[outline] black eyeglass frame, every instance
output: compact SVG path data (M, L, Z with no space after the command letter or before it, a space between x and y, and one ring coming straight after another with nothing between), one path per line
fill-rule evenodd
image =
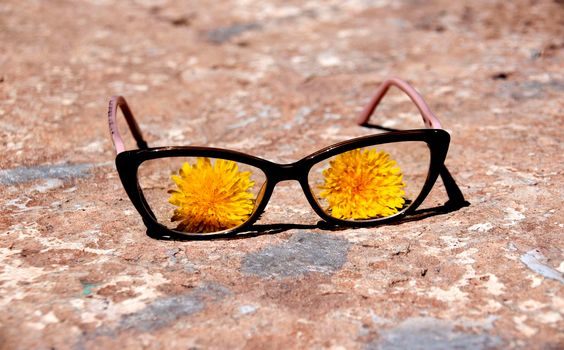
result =
M444 165L450 142L450 134L441 128L440 124L434 115L424 115L431 112L423 110L412 94L422 99L411 86L406 85L414 91L404 89L406 83L398 79L389 79L384 83L372 101L359 120L361 125L365 124L380 100L390 86L397 86L409 95L421 111L425 122L431 128L400 131L395 131L355 138L326 147L291 164L279 164L237 151L217 148L193 146L179 146L150 148L144 140L140 130L124 98L117 95L110 100L109 117L110 128L117 152L116 165L120 179L129 198L141 216L148 230L155 236L172 236L181 235L185 237L199 238L225 236L246 231L259 219L267 204L277 183L288 180L298 181L310 205L319 216L329 224L350 227L367 227L397 221L413 213L429 194L439 175L442 179L449 199L445 205L458 208L468 205L454 180ZM229 160L250 165L263 171L266 177L265 187L254 210L246 222L233 228L217 232L203 233L184 232L171 229L158 222L147 201L139 184L138 169L144 161L172 157L204 157ZM327 213L316 200L308 181L309 173L313 166L324 160L345 152L360 148L408 141L417 141L426 143L430 152L430 162L426 180L418 196L402 211L390 216L365 220L350 221L336 218ZM116 123L117 107L121 109L137 142L139 149L125 151Z

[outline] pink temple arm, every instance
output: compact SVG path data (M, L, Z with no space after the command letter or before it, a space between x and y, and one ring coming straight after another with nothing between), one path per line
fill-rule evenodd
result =
M117 109L120 108L135 139L139 148L144 149L149 147L143 138L139 127L125 99L121 96L113 96L110 100L109 104L108 117L109 126L116 152L118 154L126 150L125 149L124 143L117 126Z
M414 103L420 112L426 126L432 128L441 129L442 127L440 122L436 116L432 112L422 96L408 83L398 78L389 78L381 84L376 93L357 120L357 123L361 125L367 123L380 102L391 86L395 86L407 94Z
M381 84L376 93L357 120L357 124L366 125L379 103L387 92L391 86L395 86L407 94L417 107L421 114L425 124L429 128L442 129L441 123L438 119L431 111L429 107L420 94L408 83L398 78L389 78ZM445 205L455 208L461 208L470 204L464 198L463 194L444 164L440 167L439 174L442 180L449 199Z

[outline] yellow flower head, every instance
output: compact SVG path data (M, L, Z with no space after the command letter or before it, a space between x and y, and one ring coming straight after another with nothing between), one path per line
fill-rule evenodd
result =
M388 153L371 149L366 150L356 149L336 156L330 163L330 167L323 171L324 184L319 187L322 191L320 197L326 199L328 203L328 209L333 217L341 219L369 219L389 216L397 213L398 209L402 208L405 202L403 197L405 193L403 189L405 185L402 178L401 170L395 161L391 159Z
M250 179L251 172L247 171L243 172L239 171L237 163L229 160L217 159L213 167L208 157L198 157L196 163L192 165L186 162L179 171L179 175L170 176L178 188L167 191L171 194L169 202L178 207L174 211L171 222L180 221L176 229L180 231L196 233L216 232L236 227L247 221L254 208L254 195L250 190L255 183Z

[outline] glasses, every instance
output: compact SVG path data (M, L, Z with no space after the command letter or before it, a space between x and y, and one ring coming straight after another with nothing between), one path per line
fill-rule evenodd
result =
M349 227L361 227L393 222L412 214L430 192L438 176L442 178L449 200L445 205L457 209L468 204L444 164L448 149L450 137L418 92L406 82L392 77L383 83L357 120L358 125L368 126L368 120L390 87L395 86L407 94L421 113L426 129L394 131L356 138L329 146L291 164L279 164L233 150L191 146L149 148L131 111L123 97L115 96L110 100L108 116L110 130L116 151L116 165L124 189L151 233L157 236L182 235L192 237L205 237L232 234L250 229L252 224L260 217L277 183L288 180L298 181L310 205L321 218L330 224ZM138 146L136 150L126 150L116 122L119 107Z

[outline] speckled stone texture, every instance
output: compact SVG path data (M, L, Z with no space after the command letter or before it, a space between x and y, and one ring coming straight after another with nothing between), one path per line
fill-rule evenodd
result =
M112 0L1 0L0 5L0 305L0 348L5 349L278 349L301 348L324 349L562 349L564 345L564 213L562 208L564 160L564 6L562 1L399 1L377 0L320 1L236 0L230 1ZM206 145L235 149L278 162L291 162L334 142L379 131L355 126L354 120L378 85L387 76L399 76L411 82L422 93L453 138L446 163L471 205L443 215L432 210L418 220L371 228L332 230L321 224L296 183L280 183L254 233L212 241L171 241L151 239L118 180L106 118L108 97L117 93L126 96L151 145ZM421 128L417 109L395 89L385 100L372 122L393 128ZM423 207L439 209L446 199L440 180Z

